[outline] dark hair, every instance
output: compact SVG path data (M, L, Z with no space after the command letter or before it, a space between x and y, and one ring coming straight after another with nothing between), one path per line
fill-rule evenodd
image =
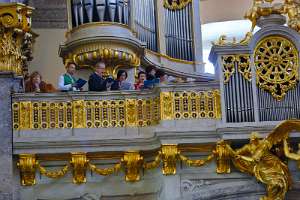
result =
M156 70L155 66L151 65L149 66L147 66L145 70L147 75L148 74L154 69L155 70Z
M156 75L155 73L156 78L159 78L165 75L165 71L161 69L159 69L158 71L157 69Z
M128 76L127 71L123 70L119 70L117 74L117 79L119 79L122 74L125 73L126 78L126 80Z
M145 74L145 75L147 74L143 71L141 71L138 73L138 77L139 79L141 74Z

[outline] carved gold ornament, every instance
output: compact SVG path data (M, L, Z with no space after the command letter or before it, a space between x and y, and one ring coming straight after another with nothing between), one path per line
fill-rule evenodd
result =
M254 61L256 69L257 79L257 83L260 88L270 92L272 96L276 99L280 101L285 96L287 91L295 87L299 78L298 72L299 68L298 52L296 48L293 43L289 40L283 37L279 36L271 36L261 40L255 48Z
M220 174L226 173L230 173L231 172L230 163L230 150L229 152L227 148L227 144L225 141L221 140L222 141L217 142L216 148L214 153L216 157L216 161L217 167L216 172Z
M73 170L73 183L78 184L85 183L86 181L86 171L88 163L89 162L86 156L86 153L79 152L77 153L71 153L71 160L70 162L72 166Z
M25 44L30 41L32 37L31 33L29 33L31 25L31 16L33 8L20 4L14 3L16 4L4 4L0 6L0 71L7 71L14 72L19 75L21 75L27 60L30 59L28 53L25 52Z
M140 180L140 170L144 169L148 170L158 168L162 162L162 173L165 175L172 175L176 174L176 165L178 161L181 161L190 167L200 167L207 164L215 158L217 166L217 173L230 173L230 160L236 168L242 172L256 177L256 179L267 186L267 195L261 198L269 200L284 200L285 195L291 186L291 179L289 170L285 163L273 152L274 146L283 143L284 145L284 155L288 158L299 161L300 157L300 153L292 153L288 146L287 140L292 131L300 131L300 120L287 120L278 125L266 138L261 139L257 133L251 133L250 142L239 149L232 149L230 145L224 141L220 141L216 143L216 147L211 146L210 151L212 150L205 159L191 159L182 153L195 152L194 148L199 152L207 152L207 148L201 144L196 148L195 145L190 146L186 145L182 146L173 144L164 144L158 149L153 161L146 162L141 152L135 151L121 153L119 162L109 168L98 168L87 159L89 155L85 153L72 153L70 163L73 167L73 174L75 179L74 183L85 183L85 174L87 166L92 171L105 177L124 169L126 181L132 182ZM47 171L39 165L35 155L31 154L20 154L18 164L21 176L21 184L29 186L35 184L35 177L36 169L40 170L42 175L52 178L58 178L66 174L69 164L65 165L62 169L55 171ZM99 159L103 153L99 152L97 156L93 151L93 156L88 158L95 159ZM116 155L110 157L105 156L105 159L115 159ZM43 161L48 160L44 156ZM62 159L69 159L68 156Z
M192 3L192 0L164 0L164 7L170 10L179 10L184 8L190 3Z
M276 145L284 142L284 148L285 156L291 159L295 159L296 160L300 158L299 156L291 155L288 149L287 144L285 141L289 136L292 131L300 131L300 120L287 120L278 125L266 138L260 139L258 133L252 133L249 144L244 145L243 147L237 150L233 150L228 144L227 148L230 153L231 160L237 169L238 169L242 172L247 173L257 178L261 182L267 186L267 195L260 199L265 199L284 200L286 192L290 189L292 183L290 173L287 165L271 152L271 149Z
M42 166L38 163L38 168L41 174L49 178L51 178L55 179L60 178L64 176L65 176L69 169L69 165L65 165L62 169L54 171L50 171L46 169L46 168Z
M140 180L140 167L142 166L143 162L143 158L140 154L139 152L126 152L124 155L123 159L122 157L122 162L124 166L125 172L125 180L131 182L137 181Z
M288 17L288 26L298 32L300 32L300 12L299 5L300 7L300 2L296 0L283 0L279 3L280 2L274 2L274 0L253 0L253 4L251 8L247 11L244 17L244 18L249 19L252 23L251 32L253 31L256 25L258 19L262 16L268 16L272 14L278 14L287 15Z
M172 175L176 174L176 163L179 157L179 151L177 147L177 145L169 144L171 145L162 145L161 153L162 157L163 165L162 171L164 175Z
M19 160L17 164L18 168L20 169L21 185L26 186L31 186L36 184L35 176L37 163L36 160L36 158L34 154L20 154L19 156Z
M82 66L91 65L96 62L100 60L102 60L109 64L114 62L114 65L120 64L132 66L139 66L140 64L140 60L139 56L134 53L131 53L115 49L107 48L102 48L97 50L81 53L75 54L70 58L66 58L68 59L72 59L77 65Z
M248 54L239 54L235 55L225 55L221 57L222 61L223 71L223 76L224 82L225 84L229 82L232 75L238 71L247 81L251 81L252 77L251 74L250 59L250 55Z
M288 22L288 26L293 29L299 33L300 33L300 11L299 6L300 8L300 3L299 1L291 0L285 0L284 3L282 10L283 15L284 14L288 14L287 15L289 19Z

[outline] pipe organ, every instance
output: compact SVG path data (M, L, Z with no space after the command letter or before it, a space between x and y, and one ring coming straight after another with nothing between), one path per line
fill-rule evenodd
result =
M247 33L246 37L239 42L235 41L228 41L225 36L221 36L216 44L215 42L209 59L213 62L217 60L217 64L220 74L220 86L222 89L223 101L224 122L232 123L249 122L278 121L289 119L298 119L300 116L300 103L299 98L300 90L299 75L300 71L299 62L299 35L294 35L290 34L289 29L282 25L286 22L282 16L273 16L274 20L271 16L267 19L260 19L259 23L276 23L276 26L266 26L255 34ZM279 28L281 32L274 34Z
M254 107L253 92L251 83L250 64L250 59L249 55L231 55L229 56L222 56L222 61L224 73L224 101L226 112L226 122L254 122Z
M135 11L135 30L137 34L138 39L146 43L148 49L152 50L153 51L157 51L157 40L156 17L155 4L155 0L137 0L139 1L135 1L134 7Z
M108 21L109 22L115 22L128 25L130 12L129 5L129 1L127 0L73 0L71 2L72 23L72 27L76 27L85 23L98 22Z
M150 55L160 57L158 60L163 60L162 57L171 61L191 65L183 70L189 73L197 71L201 71L200 67L204 67L202 61L202 51L197 52L199 45L194 43L201 41L201 27L195 27L195 21L198 21L199 13L198 2L190 0L162 0L158 1L154 0L68 0L68 10L69 30L70 36L74 32L87 27L82 25L86 25L99 26L104 25L108 27L110 25L115 26L119 25L130 30L146 49L150 50ZM173 69L179 66L168 63L168 61L157 63L146 57L145 61L146 65L163 65ZM195 53L199 54L196 57Z
M184 8L178 9L172 9L165 5L165 25L166 33L165 31L166 47L166 52L168 56L179 59L183 60L194 61L193 44L193 40L192 33L193 35L192 22L192 3L188 3Z

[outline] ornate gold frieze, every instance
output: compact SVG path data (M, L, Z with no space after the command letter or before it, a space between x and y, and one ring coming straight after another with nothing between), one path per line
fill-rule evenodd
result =
M184 8L190 3L192 3L192 0L164 0L164 7L170 10L180 10Z
M37 164L35 155L33 154L20 154L19 156L19 160L17 164L18 167L20 171L21 183L24 186L31 186L36 184L35 176Z
M162 161L162 171L164 175L172 175L176 174L176 165L179 160L192 167L200 167L208 163L215 157L217 165L217 173L230 173L230 160L236 168L242 172L256 177L256 179L267 186L267 192L263 199L274 199L283 200L286 193L291 187L291 177L287 165L279 158L284 155L293 160L300 160L300 154L291 152L289 148L287 140L291 131L300 131L300 120L287 120L278 125L266 138L261 139L257 133L252 133L249 143L238 149L234 150L229 144L224 141L217 142L215 148L207 147L207 145L191 146L186 145L182 146L165 144L157 151L155 160L147 163L139 151L129 152L125 152L120 155L121 161L116 164L111 168L99 169L87 159L88 154L84 153L75 153L71 154L72 158L70 162L73 167L74 175L77 181L73 183L84 183L86 169L87 165L92 171L105 176L110 175L123 169L125 173L126 181L138 181L140 178L140 169L150 169L159 168ZM18 166L21 174L21 181L22 185L31 185L35 184L35 177L36 165L40 166L36 160L36 156L29 154L23 154L19 156ZM204 159L191 160L180 152L191 152L195 153L197 149L201 152L208 150L212 152ZM68 169L67 165L62 169L52 173L46 173L42 167L42 174L51 178L57 178L64 175ZM279 156L273 152L275 145L284 143L283 150L284 154ZM116 159L116 155L110 157L106 155L105 159ZM89 157L97 160L97 156L94 155ZM37 168L41 171L41 166Z
M222 65L223 69L224 83L228 83L229 82L231 77L235 72L235 56L233 55L225 55L227 56L222 56Z
M85 183L86 181L86 172L89 160L88 162L88 160L86 156L86 153L78 152L74 153L71 153L71 159L70 164L72 165L73 171L73 183L78 184Z
M116 128L125 127L140 127L156 125L161 120L189 119L208 118L221 119L221 109L220 95L218 90L211 91L191 92L161 92L159 97L151 97L143 99L101 100L78 100L61 102L49 101L25 101L15 102L12 104L13 124L14 130L47 129L78 128L105 128L112 127Z
M33 8L26 6L22 4L12 3L14 4L4 4L0 6L0 71L10 71L14 72L19 75L21 75L23 70L23 66L25 66L28 59L30 59L27 54L24 50L26 44L32 37L31 33L29 33L31 25L31 16Z
M139 152L126 152L121 160L124 167L125 175L125 180L130 182L139 181L140 179L140 167L142 166L143 162L143 158L140 154Z
M273 97L279 101L282 100L288 91L296 86L297 82L299 79L299 55L297 49L293 43L285 37L279 36L270 36L261 40L258 44L255 49L254 56L254 61L256 69L257 79L257 83L260 88L270 92Z

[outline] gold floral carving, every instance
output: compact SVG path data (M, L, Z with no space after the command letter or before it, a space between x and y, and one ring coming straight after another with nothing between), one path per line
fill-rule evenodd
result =
M271 36L263 39L259 42L255 49L254 60L255 65L256 69L257 79L257 83L260 88L270 92L273 97L279 101L282 100L288 91L296 86L297 82L299 79L299 67L298 52L295 46L292 42L285 38L280 36Z
M86 124L85 112L85 108L84 101L82 100L75 100L77 101L73 101L73 124L74 122L73 127L76 128L84 128Z
M31 186L36 184L35 176L37 163L36 160L36 158L34 154L20 154L19 156L19 160L17 164L18 168L20 169L21 185L26 186Z
M48 171L45 167L41 166L38 162L38 168L41 174L49 178L51 178L55 179L60 178L64 176L65 176L69 169L69 165L64 166L62 169L54 171Z
M252 76L251 74L250 59L250 55L246 54L239 54L241 55L236 55L236 60L238 64L238 71L247 81L251 81Z
M160 95L161 114L161 119L164 120L172 120L173 118L173 105L174 99L173 101L173 96L172 92L161 92Z
M115 173L119 172L121 169L121 163L118 163L114 165L114 166L110 168L106 168L102 169L97 168L97 166L93 164L89 163L89 167L91 170L91 171L103 176L107 176L112 174Z
M192 3L192 0L164 0L164 7L170 10L180 10L184 8L190 3Z
M236 71L236 65L238 71L247 81L251 81L252 76L251 75L250 59L250 55L248 54L238 54L236 55L226 55L222 56L222 63L223 69L224 83L228 83L229 82L231 77Z
M155 157L154 161L150 162L146 162L143 164L143 168L148 170L150 169L154 169L159 167L161 163L161 151L159 151L157 156Z
M127 119L126 119L127 121L127 125L130 126L135 126L137 121L137 117L136 100L134 99L127 99L126 102L126 109L127 117L126 115Z
M26 60L29 59L25 53L23 48L26 41L26 37L31 34L29 33L31 25L31 19L30 19L32 12L33 8L19 4L7 4L0 6L0 67L0 71L9 71L14 72L19 75L21 75Z
M162 171L164 175L172 175L176 174L176 163L179 158L179 151L177 147L177 145L173 145L173 144L168 145L166 144L167 145L162 145L161 149L161 153L163 164L163 166Z
M86 153L78 152L74 153L71 153L71 160L70 162L72 166L73 170L73 183L78 184L85 183L86 181L86 171L88 163L89 162L86 156Z
M180 160L184 162L184 164L185 162L187 166L194 167L200 167L204 165L213 160L214 156L213 154L209 155L205 160L201 159L194 160L190 159L187 157L181 154L179 156Z
M228 83L230 81L230 77L235 73L235 63L236 57L233 55L225 55L227 56L222 56L223 76L224 74L224 83Z
M140 154L139 152L126 152L123 157L122 159L122 163L124 167L125 173L125 180L129 182L133 182L141 180L140 179L140 167L142 166L143 162L143 158Z

